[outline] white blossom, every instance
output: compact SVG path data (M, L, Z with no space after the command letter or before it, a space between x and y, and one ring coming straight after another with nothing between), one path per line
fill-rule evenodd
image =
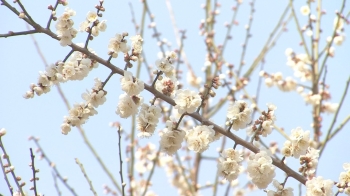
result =
M227 117L232 125L232 129L236 130L236 131L240 129L246 128L247 124L249 124L251 121L251 115L252 111L248 106L248 105L245 101L241 100L239 100L232 103L231 102L228 108Z
M170 78L165 76L162 80L157 80L155 86L155 87L157 90L165 95L170 97L173 98L175 97L176 91L177 91L179 82L177 81L175 77L170 77Z
M143 40L141 36L140 35L137 35L133 36L130 38L132 43L132 48L134 53L141 54L142 52L142 44Z
M118 107L117 105L116 114L117 114L122 118L127 118L132 115L134 115L138 113L138 107L141 103L142 102L142 98L138 96L135 95L130 97L130 96L125 93L119 96L119 98Z
M120 53L118 52L127 53L130 49L130 48L127 44L127 40L126 40L124 35L120 34L116 34L116 36L111 39L110 40L108 47L108 49L116 54Z
M243 169L241 165L241 163L243 160L242 154L239 152L231 148L227 148L229 149L226 149L222 152L217 165L218 170L218 174L226 179L231 182L237 179L239 174Z
M303 131L300 127L296 127L298 128L292 130L291 133L290 137L292 145L292 151L293 155L295 158L299 158L300 155L305 155L307 150L309 146L309 141L310 131Z
M100 80L96 78L95 81L95 87L90 91L92 92L87 91L87 92L82 94L82 98L87 102L85 103L91 103L94 107L98 107L98 106L103 104L106 100L106 96L105 98L106 93L107 92L102 89L102 86L100 86L101 82Z
M250 178L252 178L252 182L260 189L265 189L272 181L275 176L275 168L272 164L272 160L270 156L265 151L261 151L258 153L250 155L248 162L247 171Z
M305 15L306 16L310 14L310 9L308 5L305 5L300 8L300 13L301 11L302 15Z
M180 114L182 114L186 112L188 113L192 113L195 112L198 107L199 107L201 103L201 99L199 95L195 91L191 91L187 89L185 90L181 89L177 91L176 96L174 100L177 105L176 104L175 109L177 109Z
M138 135L138 137L144 138L142 137L148 137L152 136L159 121L159 119L161 116L161 108L158 106L152 105L150 106L146 104L142 104L141 107L141 109L137 117L137 128L140 132Z
M173 155L175 153L181 148L181 144L184 139L185 135L186 135L185 131L181 130L174 130L173 128L174 122L169 120L165 123L169 125L170 123L170 126L166 126L168 127L164 129L164 133L161 135L159 143L160 143L160 147L162 151L169 155Z
M89 11L86 17L86 19L90 22L95 22L98 18L98 16L96 12L90 11Z
M300 159L300 164L302 164L302 166L299 170L300 172L301 170L303 174L304 173L310 176L311 175L315 173L318 163L319 154L320 150L317 150L311 147L308 147L307 153L305 155L301 155L299 159Z
M348 195L350 195L350 185L349 187L350 183L350 163L344 163L343 166L343 170L344 168L345 172L341 172L339 178L339 187L343 188L344 189L344 193Z
M188 147L188 149L193 151L199 153L203 152L209 148L209 144L214 140L215 131L213 130L213 126L199 125L188 131L187 130L186 137L185 137Z
M306 181L306 195L309 196L329 196L333 195L332 186L333 188L333 181L329 180L325 180L320 176L319 176Z
M108 21L105 20L103 20L99 22L97 26L98 29L103 32L106 30L107 26L106 22Z
M130 96L139 94L140 92L144 90L144 83L138 79L136 77L135 79L135 83L133 79L132 73L128 71L124 71L124 75L121 79L121 82L122 90L128 94Z
M293 189L289 187L287 188L286 188L276 180L274 178L273 183L274 187L278 190L274 191L270 190L267 190L267 196L291 196L295 195L293 193Z

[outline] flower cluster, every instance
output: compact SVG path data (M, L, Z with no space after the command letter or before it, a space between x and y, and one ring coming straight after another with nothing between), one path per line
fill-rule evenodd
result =
M267 196L291 196L295 195L293 193L293 188L287 187L289 188L284 188L284 185L279 183L278 181L274 179L273 182L274 187L278 190L274 191L270 190L267 190Z
M150 106L146 104L142 104L141 107L141 109L137 117L137 128L140 132L138 135L138 137L144 138L142 137L148 137L152 136L159 121L159 119L161 116L161 108L158 106L152 105Z
M144 90L144 83L138 79L136 77L134 82L132 73L128 71L124 71L124 75L121 79L121 82L122 90L128 94L130 96L139 94L140 92Z
M176 96L174 100L176 104L175 109L179 110L178 111L178 113L182 114L186 112L188 113L192 113L196 111L196 109L200 106L201 102L201 98L199 94L194 91L191 91L187 89L185 90L181 89L176 92Z
M157 152L155 144L149 143L142 147L137 148L136 152L135 153L135 157L137 161L135 165L135 170L141 174L145 173L147 171L151 170L151 169L153 166L153 161L156 157L157 159Z
M116 36L111 39L110 39L108 47L109 51L109 53L113 58L117 58L119 52L126 53L130 50L130 47L131 46L127 45L127 40L124 38L129 35L127 34L129 33L123 33L121 34L116 34Z
M341 172L339 178L339 182L337 184L338 189L339 187L339 192L343 192L348 195L350 195L350 163L344 163L343 165L343 169L347 171L343 172Z
M299 158L301 155L305 155L309 146L309 143L310 131L303 131L302 128L298 127L295 129L294 129L291 131L290 140L288 140L284 143L284 147L282 149L282 154L287 157L294 156L295 158Z
M197 126L187 132L185 137L188 147L188 149L193 151L199 153L203 152L209 148L209 144L216 139L214 138L215 134L215 131L213 130L213 126L199 125L201 126Z
M75 104L73 108L69 110L69 116L64 116L64 121L61 127L62 134L67 135L69 131L70 133L71 127L72 126L79 126L83 124L87 121L89 117L94 115L98 113L95 109L100 105L103 104L106 100L105 95L108 93L102 89L102 83L99 79L95 78L95 84L91 91L87 91L87 92L82 94L82 98L86 101L85 103Z
M161 150L167 154L169 155L173 155L178 150L181 148L181 144L186 134L183 130L175 129L177 123L171 120L167 120L166 123L166 128L165 128L163 133L160 137L160 142L159 140Z
M174 98L177 90L178 88L178 83L179 83L175 77L162 77L162 78L156 81L155 87L158 91L163 93L163 94L172 98Z
M301 155L299 159L300 159L301 168L299 168L299 172L300 172L305 175L309 175L309 176L315 173L318 163L319 154L319 150L317 150L311 147L310 146L307 150L307 152L305 155Z
M131 45L132 49L132 53L131 60L136 61L140 58L142 52L142 48L143 38L139 35L135 35L130 38L132 43Z
M70 17L75 15L77 13L71 9L67 7L62 15L63 16L58 17L56 25L56 32L59 39L60 37L60 45L62 46L66 46L72 44L72 40L75 36L76 37L78 31L77 30L73 28L74 22Z
M309 58L306 54L295 54L291 48L287 48L285 53L287 57L287 65L291 67L294 71L294 76L300 78L302 82L303 81L310 81L312 76L312 73L310 69L311 60Z
M83 31L90 32L91 30L91 35L94 35L92 36L97 37L98 36L100 31L103 32L107 29L106 20L99 21L98 18L98 14L95 12L89 11L86 17L86 20L80 24L79 31ZM91 28L89 27L92 26Z
M155 63L158 69L159 70L163 72L167 77L170 77L174 75L174 69L173 65L172 65L176 58L176 53L174 52L170 52L170 53L166 55L167 56L157 60L156 63Z
M286 77L284 80L281 72L278 72L274 74L269 74L264 71L259 72L260 76L265 78L265 83L267 87L272 87L273 85L277 86L280 90L286 92L295 90L297 85L296 81L291 77Z
M238 178L239 173L243 170L241 164L241 163L243 160L242 154L234 149L230 148L227 148L229 149L225 149L221 154L221 156L219 159L218 164L217 166L219 175L231 182L232 181Z
M275 111L277 108L275 105L271 104L267 104L268 108L267 112L263 111L261 116L260 116L258 120L255 121L253 125L248 127L247 130L247 135L251 136L252 137L257 141L259 140L259 136L267 137L267 135L271 134L274 122L275 121L276 121Z
M241 100L238 100L233 103L230 103L230 104L228 108L227 117L229 121L229 124L232 125L232 129L236 130L237 131L240 129L246 128L247 124L249 124L251 121L251 117L252 111L248 106L248 105L245 101Z
M132 115L134 115L138 113L138 108L141 104L143 100L144 99L140 96L136 95L130 96L125 93L119 96L119 101L117 106L116 113L117 114L122 118L127 118Z
M263 189L267 187L272 181L275 176L275 168L272 164L272 158L264 151L260 151L259 153L253 154L249 156L247 171L250 178L252 178L252 182L260 189Z
M82 53L77 51L74 51L68 61L64 62L58 62L47 67L45 72L39 72L39 75L37 84L30 84L30 90L25 93L24 98L28 99L34 97L34 93L39 96L50 91L52 85L53 85L71 80L81 80L87 76L90 71L94 68L98 67L98 63L94 60L92 60ZM90 52L95 53L92 49L89 49ZM81 46L80 44L77 45Z
M324 180L320 175L319 177L315 177L310 180L306 181L306 195L309 196L320 196L318 195L325 196L329 196L333 195L332 187L333 187L334 182L330 180Z
M124 71L124 75L121 79L121 83L122 89L125 93L119 96L119 100L116 112L119 116L123 118L127 118L132 115L134 115L138 113L138 107L142 104L143 98L139 95L138 95L143 89L144 91L144 83L136 78L134 79L131 72L127 71Z

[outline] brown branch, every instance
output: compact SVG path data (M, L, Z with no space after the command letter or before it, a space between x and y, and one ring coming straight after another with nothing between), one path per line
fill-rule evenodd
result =
M37 193L36 180L40 178L37 178L36 175L37 169L36 171L34 161L35 155L33 153L32 148L30 148L31 162L31 167L33 174L33 182L34 186L33 188L35 196L39 195Z
M30 30L26 31L16 32L10 31L6 34L0 34L0 38L3 37L5 38L10 37L23 35L27 35L31 34L40 33L36 30Z

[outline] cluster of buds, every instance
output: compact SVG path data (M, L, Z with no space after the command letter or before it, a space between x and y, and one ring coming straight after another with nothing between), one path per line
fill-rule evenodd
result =
M277 108L277 107L271 104L267 104L268 108L267 112L265 111L263 111L261 116L255 121L253 125L248 128L247 131L248 135L252 136L253 137L252 139L256 141L259 141L259 137L260 135L264 137L265 137L271 133L272 131L273 125L276 118L274 114L274 112Z

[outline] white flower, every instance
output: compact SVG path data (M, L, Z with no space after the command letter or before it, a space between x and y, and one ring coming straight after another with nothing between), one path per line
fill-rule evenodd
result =
M91 34L95 37L97 37L99 34L99 28L98 30L97 26L94 26L91 30Z
M136 78L135 77L135 82L133 81L133 77L131 72L127 71L124 71L124 75L121 79L121 82L122 90L128 94L130 96L139 94L140 92L144 90L144 83L138 79Z
M160 147L162 151L169 155L173 155L175 153L181 148L181 144L186 134L183 130L179 130L167 129L167 127L164 131L163 135L161 135L159 143L160 143Z
M141 109L137 117L137 128L140 132L138 135L138 137L144 138L142 137L148 137L152 136L158 123L159 119L161 116L161 108L157 106L153 105L150 106L146 104L142 104L141 107Z
M241 170L242 171L243 170L241 164L243 158L241 153L231 148L227 148L229 149L225 149L221 154L221 156L217 165L218 170L218 174L226 179L231 182L234 180L236 180Z
M103 32L105 31L107 27L106 22L106 20L103 20L99 22L97 26L98 29Z
M300 164L301 162L302 166L299 170L300 172L301 170L303 174L304 173L308 175L312 175L315 171L317 167L318 163L319 154L320 150L317 150L311 147L309 147L307 151L306 155L301 155L299 159L300 159Z
M157 67L160 71L164 72L166 76L170 77L173 76L174 66L173 68L172 61L173 59L170 57L163 58L165 57L162 58L157 60L155 63Z
M338 183L340 187L338 188L342 188L344 189L344 193L348 195L350 195L350 186L349 188L350 180L350 163L344 163L343 166L343 170L344 168L345 172L341 172L339 178L339 183Z
M305 5L300 8L300 13L301 11L302 15L306 16L310 14L310 9L308 5Z
M111 39L109 43L108 48L109 50L115 53L120 53L118 52L127 53L130 49L131 48L127 45L127 41L122 34L116 34L116 36Z
M95 22L97 20L98 16L96 12L89 11L86 17L86 19L90 22Z
M335 29L339 31L340 30L343 28L344 24L344 19L343 18L339 18L338 14L334 19L334 20L333 24Z
M293 193L293 189L289 187L288 188L284 188L284 186L278 182L278 181L274 179L273 182L274 187L278 190L274 191L270 190L267 190L267 196L291 196L295 195Z
M0 131L0 137L5 135L7 132L5 128L2 128Z
M201 102L201 99L199 95L194 91L180 89L180 90L177 91L176 96L174 100L177 105L176 104L175 109L177 109L180 114L182 114L186 112L188 113L192 113L196 111L196 109L200 106Z
M89 23L90 25L89 21L85 20L85 21L81 23L79 27L79 31L84 32L82 31L86 31L86 28L89 27Z
M105 95L106 92L103 90L97 90L99 91L94 90L91 92L87 92L82 94L82 98L88 103L91 103L94 107L98 107L98 106L103 104L106 100Z
M292 132L290 136L292 147L292 151L293 155L295 158L299 158L300 155L305 155L307 150L309 146L309 141L310 131L304 131L299 127L296 128L291 131Z
M231 102L228 108L227 117L232 124L232 129L236 130L246 128L247 124L249 124L251 121L251 115L252 111L248 106L246 102L242 100L239 100L232 103Z
M199 153L203 152L208 149L209 145L214 139L215 131L213 130L213 126L199 125L201 126L197 126L187 132L185 137L188 147L188 149L193 151Z
M327 113L331 114L336 112L339 106L339 105L340 104L336 103L323 102L322 105L322 111Z
M62 134L67 135L71 130L71 126L67 123L63 123L61 126L61 130Z
M272 181L275 176L275 168L272 164L272 160L270 156L264 151L260 151L259 153L250 155L248 162L247 170L249 177L253 178L252 179L252 182L260 189L265 189Z
M118 107L117 105L116 114L117 114L122 118L127 118L132 115L134 115L138 113L138 107L141 103L142 102L142 98L138 96L135 95L131 97L125 93L119 96L119 98Z
M130 38L132 43L132 48L134 53L141 54L142 50L142 44L143 40L141 36L140 35L137 35L133 36Z
M155 86L155 87L158 91L163 93L165 95L174 98L176 93L176 91L178 88L178 82L175 77L170 77L170 78L165 76L162 80L157 80Z
M333 181L329 180L325 180L320 176L319 176L306 181L306 195L309 196L329 196L333 195L332 186L333 188Z

